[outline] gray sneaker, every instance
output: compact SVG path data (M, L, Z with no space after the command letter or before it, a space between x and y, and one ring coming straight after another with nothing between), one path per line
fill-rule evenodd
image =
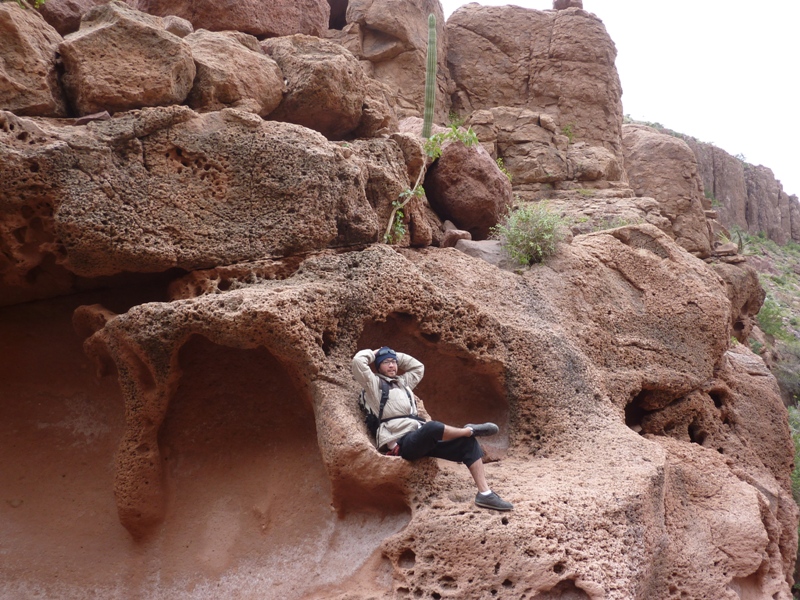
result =
M479 493L476 495L475 502L476 505L483 508L492 509L500 511L509 511L513 509L513 504L504 500L498 496L495 492L491 492L490 494L486 495Z
M491 436L496 434L499 432L499 428L496 424L489 422L481 424L468 424L464 427L472 429L474 437L483 436Z

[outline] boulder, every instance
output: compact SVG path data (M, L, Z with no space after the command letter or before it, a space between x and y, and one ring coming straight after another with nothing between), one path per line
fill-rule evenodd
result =
M366 198L360 166L345 157L344 150L311 130L287 123L266 122L252 113L231 109L199 115L185 106L134 111L82 127L38 125L2 112L0 167L5 176L0 180L1 234L7 257L1 265L3 289L28 290L35 296L53 288L46 282L65 272L89 278L125 272L152 273L175 267L191 270L245 261L376 241L381 224ZM397 158L399 173L405 176L404 161Z
M395 108L395 104L391 88L387 85L377 80L365 76L365 94L362 109L361 119L358 126L353 135L358 138L371 138L391 134L397 131L398 125Z
M65 103L58 81L56 54L58 45L63 39L36 11L24 9L14 3L1 3L0 8L0 110L8 110L20 115L62 117L66 115Z
M723 262L711 263L711 268L718 274L724 283L727 296L731 303L731 311L730 322L732 334L740 343L745 344L753 329L757 324L756 317L763 304L766 294L759 281L758 272L751 266L747 264L732 264Z
M99 5L106 4L108 0L48 0L43 3L37 9L47 22L58 31L61 36L65 36L78 30L80 26L81 18L94 7ZM127 4L133 8L137 8L137 4L138 0L122 0Z
M512 201L512 189L510 181L500 170L495 162L481 145L469 147L460 142L453 142L445 146L440 157L431 167L426 175L424 187L431 206L440 217L451 220L461 229L469 231L475 241L488 238L491 229L510 208Z
M183 38L194 32L194 28L188 20L172 15L166 15L163 19L164 28L169 32L179 37Z
M329 28L330 7L327 0L272 0L268 2L257 0L240 1L222 6L217 2L206 0L138 0L138 8L150 14L164 17L174 15L189 20L195 29L206 29L212 31L230 30L243 32L260 38L301 34L320 36Z
M428 30L428 14L434 14L436 18L437 42L437 86L435 112L435 121L446 122L448 116L450 79L446 57L447 38L445 32L445 21L441 3L437 0L350 0L347 4L345 19L327 33L329 37L347 48L362 61L368 75L387 85L390 89L395 103L398 118L423 115L424 109L424 95Z
M361 121L365 95L365 75L357 59L344 48L330 41L304 35L295 35L261 41L261 47L280 67L287 82L287 91L281 103L269 118L298 124L318 131L330 139L341 139L354 131Z
M620 163L612 152L600 146L588 146L584 141L569 145L567 152L567 169L568 179L580 181L596 181L600 180L611 181L619 181L624 179L624 172Z
M609 149L619 161L622 157L621 136L622 111L620 83L615 65L616 49L599 17L579 9L545 12L512 6L482 6L470 3L456 10L447 21L448 63L455 88L452 98L455 110L463 114L499 106L517 107L551 115L572 140Z
M494 240L481 240L477 241L464 237L455 241L454 245L455 249L467 255L481 260L501 269L512 270L519 267L517 263L509 257L503 248L501 242Z
M191 89L196 70L189 45L183 40L165 30L161 19L135 10L116 0L94 8L84 16L79 31L67 36L59 47L65 70L63 81L68 97L78 114L83 115L103 111L116 112L151 106L179 104L185 100Z
M671 221L672 233L679 244L689 251L701 257L709 257L711 240L703 208L703 185L699 176L695 155L683 140L642 125L624 125L625 163L628 179L637 196L646 196L654 198L661 204L661 213Z
M229 107L249 110L263 117L269 115L281 102L285 88L283 74L275 61L264 55L255 37L239 32L214 32L200 30L183 38L189 44L197 70L192 89L187 99L187 104L196 110L207 112Z
M478 116L488 112L492 115L491 119L493 134L487 135L488 139L495 138L497 157L503 158L504 166L512 176L512 181L516 186L534 183L549 183L567 180L570 175L567 162L568 138L542 125L541 115L524 108L506 107L496 107L486 111L478 111ZM484 124L482 129L489 129L488 125Z

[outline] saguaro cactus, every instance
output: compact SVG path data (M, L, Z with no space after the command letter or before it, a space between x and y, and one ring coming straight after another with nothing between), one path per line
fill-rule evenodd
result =
M435 102L437 69L437 48L436 19L434 14L429 14L428 21L428 39L426 72L424 117L422 135L426 139L430 137L432 125Z

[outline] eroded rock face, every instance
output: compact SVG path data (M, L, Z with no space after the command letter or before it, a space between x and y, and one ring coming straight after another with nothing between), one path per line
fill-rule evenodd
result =
M621 88L615 66L616 50L601 21L596 16L579 9L545 12L511 6L486 7L473 3L457 9L447 22L448 64L456 89L453 99L454 108L464 113L501 106L526 108L536 113L549 113L559 125L559 129L567 128L574 140L608 148L618 159L622 157L620 125L622 121Z
M188 106L201 111L213 111L228 107L250 110L261 116L267 116L281 103L285 89L283 73L274 60L264 55L255 37L237 32L213 32L201 30L184 37L190 48L197 70L192 89L187 99Z
M637 125L624 125L625 166L630 184L637 195L653 197L660 203L662 214L670 220L674 235L679 244L689 251L703 257L709 256L711 244L710 234L703 207L703 186L698 174L696 157L686 143L675 137L661 133L649 127Z
M117 0L92 9L84 17L79 31L68 36L59 46L65 69L63 81L69 100L80 116L107 110L113 112L152 106L180 104L185 100L191 89L196 70L189 45L176 36L166 31L160 19L132 9Z
M175 15L186 19L191 22L195 29L203 28L212 31L232 30L247 33L260 38L301 34L320 36L327 30L330 14L330 7L327 0L277 0L266 2L255 0L226 4L223 9L217 2L209 1L138 0L138 9L159 16Z
M735 264L717 263L710 266L720 276L725 283L728 296L732 306L731 319L732 335L742 344L746 343L749 336L756 324L756 317L764 301L766 293L759 283L758 273L752 266L745 264Z
M20 115L59 117L67 115L63 94L58 83L58 76L56 68L56 52L62 37L34 11L24 9L14 3L2 3L0 7L0 110L8 110Z
M115 362L130 418L117 454L116 495L121 522L138 537L163 520L170 502L162 487L142 483L165 480L180 491L192 483L181 476L179 457L190 451L172 438L157 438L158 426L167 414L172 432L200 430L193 413L181 408L199 371L223 373L201 361L230 347L238 363L271 375L259 384L268 405L282 397L288 429L311 418L287 407L313 406L321 460L330 479L331 500L343 519L354 519L362 511L409 516L401 531L373 542L381 558L331 582L325 595L336 598L390 595L404 589L431 596L455 588L471 597L488 596L493 588L534 595L560 590L578 597L628 598L634 588L649 598L668 598L677 590L689 597L724 597L729 588L788 598L789 575L796 545L797 509L790 494L791 443L776 388L760 360L745 349L728 350L730 304L716 275L652 226L636 226L576 238L547 265L516 276L451 249L398 252L380 245L359 253L327 254L306 260L293 275L256 279L251 269L206 272L207 287L197 285L204 275L196 274L179 301L141 305L107 321L85 344L89 354ZM409 352L427 364L426 375L417 391L430 415L447 422L464 422L471 415L500 423L501 435L486 442L499 461L486 465L492 486L517 504L513 513L498 515L472 507L473 488L464 467L424 460L413 464L377 455L361 425L348 366L354 350L385 343ZM766 397L771 409L763 412L748 399ZM262 358L275 365L273 370L256 366ZM460 548L458 555L440 551L443 546ZM236 594L235 576L224 584ZM757 431L771 432L763 445ZM283 387L271 382L283 372Z
M254 114L229 109L200 116L184 106L134 112L84 127L46 127L2 112L0 162L2 166L3 244L9 249L2 269L4 283L12 288L34 286L40 267L56 264L70 272L90 278L122 272L155 272L175 267L194 269L336 246L376 241L380 224L365 195L361 171L340 148L313 131L292 124L263 121ZM405 165L398 155L399 169L405 173Z
M260 44L264 52L277 62L288 82L288 90L278 108L272 113L271 118L294 123L313 129L332 139L340 139L357 128L361 119L365 95L364 83L366 78L358 61L350 52L333 42L303 35L285 37L265 40Z

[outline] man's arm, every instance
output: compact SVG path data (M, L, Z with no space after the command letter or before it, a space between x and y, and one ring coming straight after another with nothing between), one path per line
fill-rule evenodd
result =
M400 377L408 388L413 390L423 378L424 372L424 365L419 361L410 355L398 352L397 353L398 370L405 372Z
M370 349L365 349L358 352L353 358L351 364L351 370L355 379L367 393L367 399L371 407L376 414L379 408L380 389L380 384L377 377L369 366L374 362L374 351Z

